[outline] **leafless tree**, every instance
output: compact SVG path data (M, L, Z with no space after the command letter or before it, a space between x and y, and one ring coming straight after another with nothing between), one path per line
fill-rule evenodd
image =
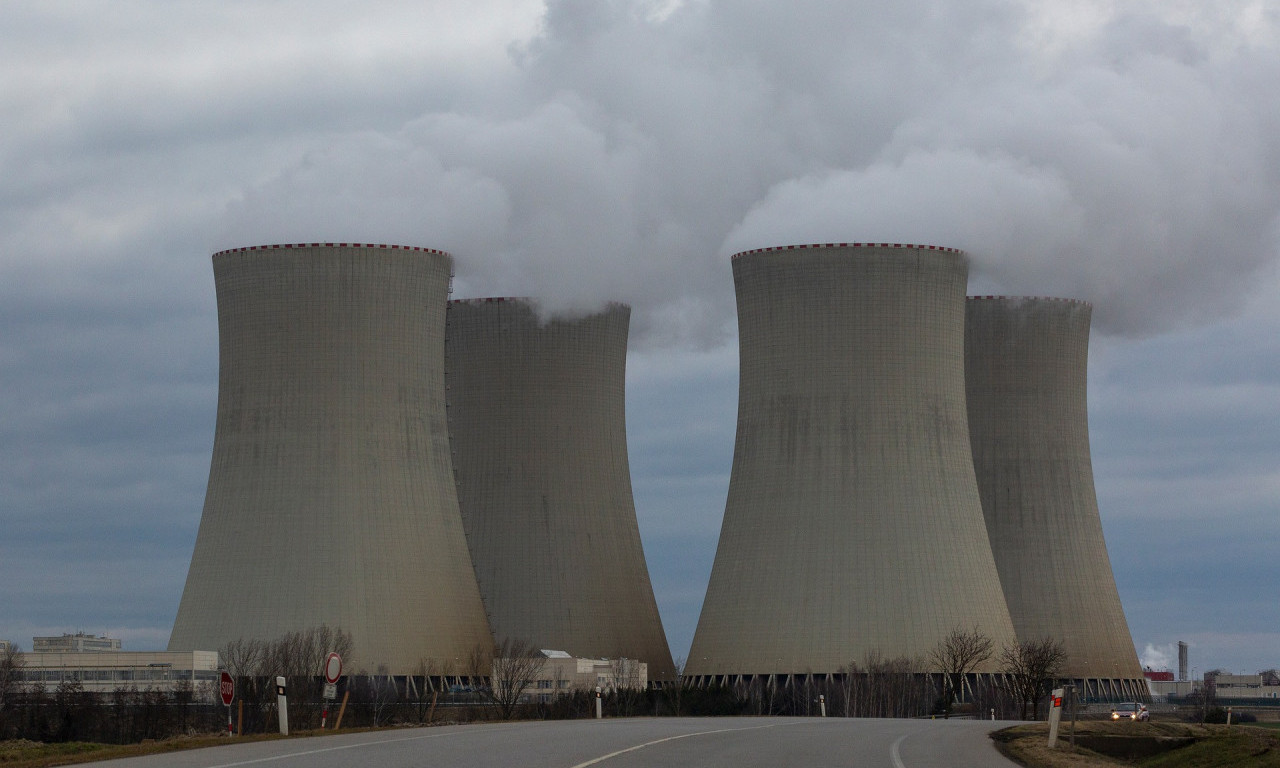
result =
M535 683L546 664L546 657L531 643L525 640L515 640L508 638L493 649L490 682L483 689L484 695L499 707L502 719L510 720L526 691Z
M22 670L25 664L23 655L17 645L10 643L0 654L0 740L11 738L10 729L10 712L14 710L18 699L23 689Z
M943 674L944 694L946 701L946 714L950 715L950 707L953 702L962 702L965 677L972 672L981 664L991 658L993 651L993 640L976 628L967 631L957 627L945 636L929 654L929 662L932 668Z
M662 693L672 708L672 714L677 717L682 716L682 712L686 683L684 671L687 662L685 657L678 657L674 660L675 672L675 677L673 681L664 685L662 689Z
M1027 707L1031 706L1033 719L1038 719L1038 707L1040 699L1050 691L1054 680L1066 661L1066 652L1062 643L1049 636L1040 640L1016 642L1003 648L999 660L1014 700L1021 702L1021 719L1027 719Z

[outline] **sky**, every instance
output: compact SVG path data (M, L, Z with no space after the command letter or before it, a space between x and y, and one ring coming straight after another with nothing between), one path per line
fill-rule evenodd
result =
M1175 642L1189 642L1192 669L1249 672L1280 666L1280 626L1273 610L1280 568L1280 132L1280 0L904 0L900 3L748 0L116 1L52 0L0 4L0 446L0 636L29 648L31 636L80 630L123 638L127 650L163 648L181 595L207 482L217 395L217 317L209 254L228 247L300 241L386 242L446 249L456 256L454 296L533 295L551 312L580 313L613 299L633 305L628 374L628 438L638 518L663 621L675 656L686 655L709 574L729 480L736 415L738 342L729 255L748 248L826 241L904 241L962 248L971 254L970 292L1064 296L1094 303L1088 401L1097 497L1116 579L1139 657L1157 667L1176 661Z

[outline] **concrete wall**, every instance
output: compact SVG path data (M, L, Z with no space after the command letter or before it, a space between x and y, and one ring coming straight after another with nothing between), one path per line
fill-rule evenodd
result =
M188 577L169 646L170 650L215 649L236 638L271 638L324 623L351 632L355 646L347 669L412 674L423 660L457 672L476 648L489 648L491 638L463 531L452 474L445 409L444 333L451 264L448 254L423 249L327 245L233 250L213 255L219 314L220 350L219 400L212 463L204 510Z
M713 571L687 665L689 675L833 673L875 651L888 656L924 657L950 630L978 628L1001 645L1015 638L986 534L970 452L964 384L965 257L957 251L919 246L824 246L747 252L734 257L741 355L738 424L730 487ZM978 671L995 671L994 659Z
M1038 298L976 297L966 303L966 380L972 450L987 527L1015 630L1022 641L1052 637L1063 641L1068 655L1064 675L1077 678L1115 678L1141 681L1143 677L1116 588L1101 527L1092 474L1088 428L1086 382L1091 307L1084 302Z
M653 680L671 680L675 670L654 599L637 524L630 481L625 426L625 368L630 309L619 304L586 317L541 323L529 303L520 299L480 299L450 302L446 352L450 423L460 505L477 574L496 638L528 641L537 647L562 649L576 657L636 658L646 663Z

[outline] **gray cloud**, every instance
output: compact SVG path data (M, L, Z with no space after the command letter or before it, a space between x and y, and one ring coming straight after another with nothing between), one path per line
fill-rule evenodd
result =
M1277 380L1275 273L1280 245L1280 101L1268 97L1280 75L1280 8L1274 0L1087 2L1001 0L877 3L588 0L380 3L354 14L347 3L191 4L122 0L104 14L62 3L0 8L0 351L0 525L0 581L21 586L0 591L0 634L112 627L155 645L171 620L205 487L216 386L216 327L209 253L228 246L320 240L394 242L450 249L457 257L455 295L534 295L552 312L577 312L609 299L634 305L628 410L634 486L655 582L677 653L687 644L714 548L731 455L736 354L730 252L767 245L834 240L921 241L970 249L974 290L1086 297L1095 303L1093 422L1100 499L1136 642L1164 648L1182 626L1227 664L1265 663L1232 648L1228 635L1269 638L1260 646L1275 657L1280 641L1219 602L1201 612L1213 622L1178 624L1168 612L1213 597L1178 573L1220 585L1215 556L1189 539L1227 548L1233 536L1273 541L1278 439L1267 432ZM74 585L47 577L69 557L107 574L77 600ZM1155 532L1160 552L1130 557ZM141 601L131 589L137 581L155 585ZM1261 597L1241 589L1242 607Z

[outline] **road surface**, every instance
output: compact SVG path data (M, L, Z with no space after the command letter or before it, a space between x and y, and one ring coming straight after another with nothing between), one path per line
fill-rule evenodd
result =
M378 766L382 768L516 768L636 768L640 766L724 767L741 768L792 766L811 768L854 766L860 768L1002 768L1017 765L998 755L987 733L1014 724L988 721L815 718L658 718L524 722L406 729L240 744L100 763L111 768L241 768L334 768L350 766Z

